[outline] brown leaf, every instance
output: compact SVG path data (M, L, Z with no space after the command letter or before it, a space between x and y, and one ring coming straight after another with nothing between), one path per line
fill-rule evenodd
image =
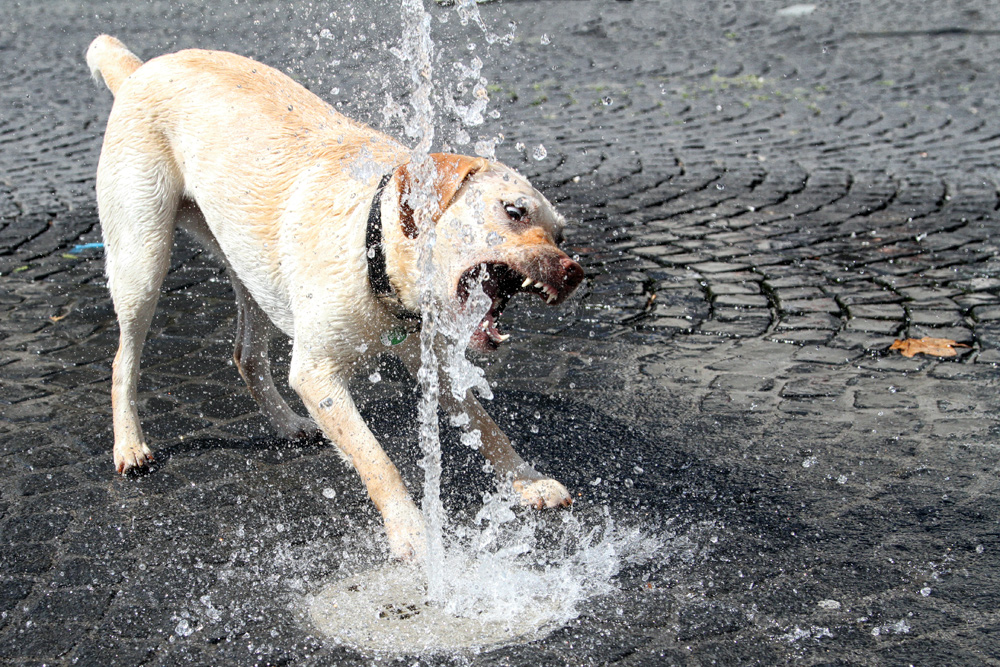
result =
M957 343L953 340L941 338L926 338L897 340L890 346L889 350L899 350L903 356L909 358L919 353L942 357L956 356L957 352L954 347L970 347L966 345Z

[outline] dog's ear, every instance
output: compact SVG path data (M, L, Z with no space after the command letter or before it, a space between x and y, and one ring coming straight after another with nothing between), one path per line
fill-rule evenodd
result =
M436 208L432 215L433 223L437 221L452 202L467 179L479 171L486 168L488 163L485 159L446 153L429 154L435 169L433 181ZM410 204L410 190L413 185L413 179L407 163L397 169L398 176L400 223L403 233L409 238L416 238L418 234L417 224L414 211Z

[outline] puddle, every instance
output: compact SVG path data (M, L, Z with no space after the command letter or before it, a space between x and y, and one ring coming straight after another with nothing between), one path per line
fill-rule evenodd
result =
M488 526L446 534L443 567L445 591L442 601L432 601L422 568L398 563L381 564L321 585L316 592L305 597L303 608L315 629L331 641L370 654L458 654L540 639L580 616L580 609L591 599L619 592L617 577L628 566L649 573L672 561L684 562L705 549L705 531L717 532L718 526L711 523L695 524L678 531L667 524L642 528L617 526L604 508L567 516L557 521L527 521L510 518Z
M316 628L336 642L354 647L365 652L412 653L454 653L540 638L552 631L558 624L537 625L538 616L556 617L560 611L558 602L551 601L549 608L539 607L537 598L531 601L530 613L513 614L502 621L484 613L478 617L462 616L427 601L427 586L422 572L416 567L395 563L366 571L332 583L307 600L309 616Z

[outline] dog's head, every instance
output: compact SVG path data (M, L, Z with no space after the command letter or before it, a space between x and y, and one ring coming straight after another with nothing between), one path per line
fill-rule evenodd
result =
M436 269L435 296L441 302L451 301L462 307L478 282L493 303L473 333L470 344L473 349L490 352L509 337L499 332L497 321L509 300L519 292L536 294L549 304L558 304L567 298L583 280L583 268L558 247L563 235L564 220L545 197L522 176L504 165L479 158L448 154L432 154L432 187L420 190L433 193L429 207L435 226L434 260ZM413 168L405 165L399 168L400 206L400 227L408 239L415 239L419 233L414 212L416 201Z

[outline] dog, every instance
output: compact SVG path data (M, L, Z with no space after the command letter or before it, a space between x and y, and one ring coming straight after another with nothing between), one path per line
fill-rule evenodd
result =
M582 267L559 248L565 220L525 178L499 162L440 152L422 160L393 138L346 117L283 73L251 59L225 52L191 49L142 61L115 38L101 34L89 47L85 59L96 81L103 81L114 95L97 170L96 193L106 255L106 275L121 333L111 381L115 467L122 475L153 460L136 411L140 355L170 258L175 228L184 228L222 262L232 282L238 310L234 360L254 399L282 438L322 432L359 474L381 515L392 555L403 560L419 560L425 552L424 522L400 475L362 419L348 391L348 381L361 361L385 350L396 354L414 377L420 365L421 292L417 242L421 229L434 229L432 293L435 301L463 308L477 282L492 303L468 342L475 351L493 351L508 338L496 327L503 308L516 292L535 293L552 305L564 301L585 277ZM524 505L540 508L570 505L572 498L564 486L525 463L470 391L458 400L446 389L441 392L443 407L469 415L467 427L481 432L481 450L501 480L512 485ZM297 415L275 389L268 362L268 342L275 328L292 339L289 384L300 397L312 418ZM416 197L419 182L433 196L428 203Z

